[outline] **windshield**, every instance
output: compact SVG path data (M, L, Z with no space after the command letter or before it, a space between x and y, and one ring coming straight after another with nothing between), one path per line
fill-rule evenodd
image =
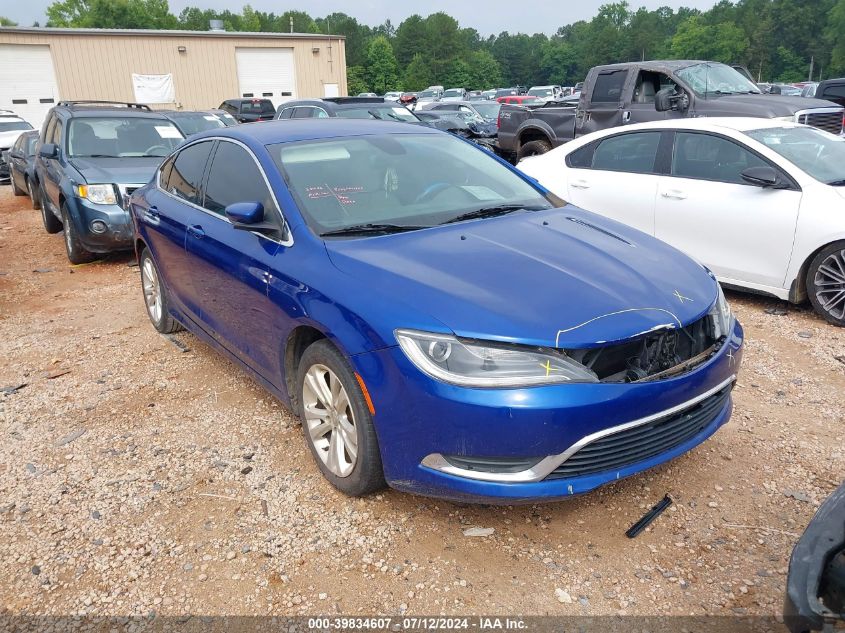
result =
M69 127L68 142L68 157L140 157L149 156L164 157L183 141L183 136L172 122L162 119L136 117L130 118L108 117L87 117L71 119Z
M420 120L405 107L396 105L387 107L376 104L367 104L359 107L339 109L336 116L340 118L361 119L369 119L396 120L404 122L416 122Z
M737 71L729 66L719 63L708 63L694 65L677 71L677 76L699 95L747 93L760 94L758 87Z
M0 132L4 132L22 130L32 130L33 128L30 124L24 121L0 121Z
M808 127L801 127L785 128L766 128L745 132L748 136L762 143L788 160L814 178L828 184L845 185L845 139L817 129Z
M443 94L444 97L451 97L462 96L464 91L461 89L448 89L450 90L446 90Z
M801 96L801 89L794 86L785 85L781 85L777 87L779 87L781 95L790 96Z
M447 134L386 134L272 145L268 147L309 225L318 234L368 223L381 224L388 223L406 226L432 226L446 222L466 213L493 206L551 207L546 199L518 175L482 150Z
M552 97L554 93L551 88L533 88L528 91L528 95L539 97Z
M187 136L193 135L203 131L222 128L226 126L219 117L212 114L194 113L181 113L177 115L173 115L177 127Z
M497 119L501 105L498 103L492 102L490 103L473 103L473 107L478 111L480 115L487 119Z
M418 94L418 98L432 97L436 97L440 94L436 91L432 90L426 90L419 93Z

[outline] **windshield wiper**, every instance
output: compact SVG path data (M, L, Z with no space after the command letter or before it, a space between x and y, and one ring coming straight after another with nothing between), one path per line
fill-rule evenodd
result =
M836 180L825 183L830 186L845 186L845 179L838 179L840 180Z
M365 223L361 224L352 225L338 229L329 230L320 234L321 237L332 236L351 235L380 233L384 234L391 233L397 233L418 230L431 227L427 226L417 225L402 225L387 223Z
M479 209L459 215L444 222L442 224L454 223L466 220L494 217L521 210L534 211L550 208L545 206L530 206L515 204L503 204Z
M120 158L119 156L103 154L90 154L88 155L74 155L70 158Z

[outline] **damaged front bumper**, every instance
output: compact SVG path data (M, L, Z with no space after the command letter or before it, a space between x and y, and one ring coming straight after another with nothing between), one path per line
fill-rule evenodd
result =
M728 339L710 359L681 375L661 380L626 383L572 383L520 389L475 389L446 384L422 375L396 347L352 358L369 389L376 409L374 420L382 452L385 477L392 487L409 492L464 501L491 503L552 500L578 495L668 461L696 447L729 420L732 408L731 393L741 363L743 330L735 319ZM399 415L381 415L395 410Z
M790 561L784 612L784 622L792 633L803 633L813 631L833 631L845 621L845 481L820 507L794 548Z

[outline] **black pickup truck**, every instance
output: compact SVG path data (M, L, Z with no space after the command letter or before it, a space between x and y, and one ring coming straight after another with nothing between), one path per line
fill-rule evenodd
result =
M566 103L550 102L535 106L502 105L499 116L498 142L502 153L518 158L543 153L578 136L602 129L636 123L674 118L731 116L775 118L809 124L836 134L842 134L844 108L831 102L814 99L762 94L756 85L732 67L720 63L701 61L650 61L597 66L589 71L579 101Z

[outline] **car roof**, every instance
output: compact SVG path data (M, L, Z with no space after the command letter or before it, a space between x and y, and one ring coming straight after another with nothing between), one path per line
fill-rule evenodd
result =
M417 124L363 119L325 118L321 119L296 119L250 123L204 132L193 136L192 140L208 137L229 137L248 143L252 142L262 145L302 141L374 135L397 134L446 134L436 129Z
M637 130L664 129L684 129L712 131L727 130L742 132L766 128L789 127L796 127L800 125L796 123L765 118L745 117L699 117L667 120L633 124L602 130L603 133L623 132Z

